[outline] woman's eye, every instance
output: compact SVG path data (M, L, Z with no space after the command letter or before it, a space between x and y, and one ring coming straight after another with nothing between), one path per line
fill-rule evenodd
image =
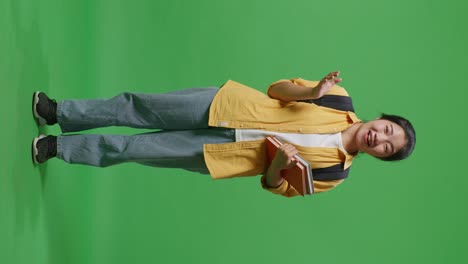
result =
M388 126L386 126L384 132L387 133L388 131Z
M389 146L385 145L385 152L388 152L388 147Z

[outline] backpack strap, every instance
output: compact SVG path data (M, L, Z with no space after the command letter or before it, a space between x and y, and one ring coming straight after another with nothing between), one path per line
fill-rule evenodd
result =
M351 97L347 96L333 95L325 95L320 98L316 99L300 100L297 102L313 103L320 106L331 108L343 111L349 111L354 112L354 110Z
M347 96L333 95L325 95L320 98L316 99L301 100L297 102L313 103L317 105L343 111L347 111L354 112L354 108L353 106L351 97ZM336 165L324 168L318 169L312 169L313 180L325 181L338 180L344 179L348 177L350 167L345 170L344 167L344 162Z
M344 163L341 163L336 165L324 168L316 169L312 169L313 180L326 181L339 180L347 178L349 173L350 167L348 167L345 171L344 168Z

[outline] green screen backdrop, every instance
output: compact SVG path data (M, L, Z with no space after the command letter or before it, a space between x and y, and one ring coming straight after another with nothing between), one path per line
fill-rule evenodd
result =
M463 171L467 149L465 115L467 56L467 4L463 1L400 0L386 1L271 1L249 0L236 1L64 0L0 0L0 82L1 94L0 263L34 263L71 264L78 263L340 263L468 263L467 190L468 179ZM358 116L369 121L383 112L405 116L413 122L417 132L417 145L413 156L403 162L385 163L363 154L355 159L349 178L334 190L308 198L284 198L262 190L257 176L215 181L208 176L175 169L161 169L128 163L105 168L70 165L56 158L37 167L31 163L30 146L32 139L41 133L58 135L60 131L58 126L38 128L32 118L31 97L33 91L42 90L55 99L107 98L124 91L157 93L186 88L220 85L230 78L264 92L269 84L279 79L298 77L315 81L334 69L342 71L343 85L352 96ZM131 134L145 132L137 129L111 127L87 131L82 133Z

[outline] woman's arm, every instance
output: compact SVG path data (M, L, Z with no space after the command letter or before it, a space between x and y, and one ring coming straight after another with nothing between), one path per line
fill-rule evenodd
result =
M281 176L280 171L281 173L281 169L271 165L273 165L273 162L269 167L265 175L265 182L267 187L272 188L276 188L280 186L283 182L284 180Z
M338 77L341 72L337 71L336 72L332 72L322 79L316 87L306 87L300 86L290 82L281 82L274 85L270 87L268 91L268 95L272 98L280 100L286 102L301 100L313 99L317 99L321 97L327 93L334 85L342 81L342 79Z

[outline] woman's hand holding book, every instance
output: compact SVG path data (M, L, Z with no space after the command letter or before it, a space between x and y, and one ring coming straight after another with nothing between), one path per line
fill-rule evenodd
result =
M290 168L294 165L296 161L294 157L298 152L294 146L290 144L285 144L279 147L271 164L267 171L266 175L266 184L270 187L276 187L282 184L284 180L281 176L281 170Z

